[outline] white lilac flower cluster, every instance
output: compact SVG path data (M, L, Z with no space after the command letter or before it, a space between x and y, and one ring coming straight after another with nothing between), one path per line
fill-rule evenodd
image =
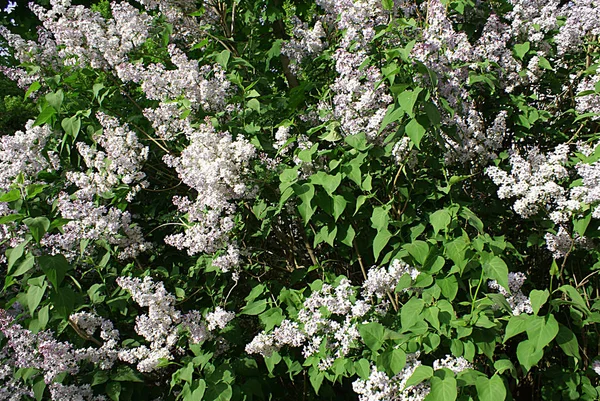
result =
M380 298L385 298L387 293L394 293L396 287L401 278L406 274L410 276L411 280L415 280L419 274L419 271L405 262L399 259L394 259L388 268L382 267L371 268L367 273L367 277L362 286L362 295L364 299L369 299L375 295Z
M70 220L61 227L61 232L54 234L46 234L42 239L41 244L48 248L49 253L54 254L61 253L71 259L76 257L81 251L79 247L81 240L87 240L94 241L103 239L112 245L117 245L119 249L118 258L123 259L132 258L149 249L153 246L144 240L140 227L132 224L131 213L123 211L113 206L97 206L93 200L86 200L72 199L68 194L61 192L57 198L57 209L62 217Z
M230 242L228 234L234 226L233 217L235 206L231 201L251 196L253 189L248 187L244 180L250 160L254 158L256 151L255 147L242 137L234 138L228 132L218 133L208 121L199 126L197 130L189 133L189 144L177 158L165 156L164 160L167 165L174 167L183 183L196 191L197 195L194 201L186 197L177 197L172 200L181 212L186 213L189 224L184 233L175 234L164 239L167 243L180 249L187 249L189 254L203 253L213 253L220 249L233 246ZM226 271L235 266L240 253L231 247L227 252L227 257L217 261L222 270Z
M142 167L148 156L149 148L140 143L135 132L130 130L127 124L121 125L117 119L102 113L97 113L97 117L103 128L102 132L95 140L104 150L100 151L82 142L76 143L77 150L82 157L89 170L85 172L67 172L67 180L80 188L75 194L79 199L89 200L96 196L110 192L122 184L131 187L126 199L131 202L136 193L148 186Z
M385 372L378 371L376 367L372 365L370 377L366 380L357 380L352 384L354 392L359 395L359 401L423 401L430 391L430 387L428 383L423 382L413 386L405 386L408 380L419 366L421 366L421 361L418 360L419 352L411 354L408 354L406 358L406 364L402 370L397 374L390 378Z
M0 401L17 401L21 400L26 396L32 398L34 397L34 393L25 384L20 382L15 376L13 368L8 361L0 366ZM0 360L4 361L4 360L8 359L9 355L6 349L0 349Z
M438 370L444 368L450 369L454 374L458 374L466 369L472 369L473 365L463 357L455 357L451 355L447 355L441 359L436 359L433 363L433 369Z
M323 49L327 44L324 40L326 34L324 26L334 28L343 33L340 46L333 54L338 76L331 88L333 95L333 103L320 102L319 107L320 118L324 122L329 122L333 119L339 121L341 133L346 136L364 132L370 140L376 140L379 134L378 130L392 100L380 70L373 66L361 68L368 56L368 47L375 35L375 27L386 23L392 14L383 8L381 2L372 0L363 0L342 2L327 0L320 0L316 3L325 11L325 15L316 21L314 27L310 28L304 23L296 18L293 22L295 27L292 39L282 45L282 50L292 61L291 68L296 72L302 59Z
M206 25L215 25L219 20L219 11L214 3L210 1L204 1L200 3L194 0L135 0L149 10L158 10L160 17L173 26L173 37L186 43L193 44L205 36L203 32ZM197 11L201 3L205 11L201 17L193 16L189 15Z
M510 293L495 280L488 282L488 287L497 291L505 297L512 310L513 315L519 315L522 313L531 314L533 311L530 300L526 295L520 290L526 279L525 274L520 272L510 272L508 275L508 282Z
M17 176L22 175L26 184L33 183L39 172L46 171L51 171L58 168L58 164L55 160L54 154L49 154L50 160L46 159L43 155L43 150L52 133L50 129L46 126L33 126L34 120L29 120L26 124L25 131L18 131L11 135L3 135L0 138L0 190L7 192Z
M509 0L513 7L512 11L506 14L506 18L511 23L510 27L514 37L523 41L528 41L533 44L539 46L549 32L556 29L558 26L557 14L561 3L557 0Z
M373 294L383 298L387 291L394 291L399 279L405 274L409 274L413 280L419 273L402 261L394 260L388 268L374 268L369 271L369 275L360 291L351 285L348 279L342 279L336 287L324 283L320 289L313 292L304 302L302 309L298 312L297 321L285 320L269 334L265 331L258 334L246 347L246 353L268 356L285 346L296 347L303 347L303 356L307 358L321 351L322 344L326 344L326 356L320 359L319 367L325 371L339 358L346 356L351 349L359 345L360 337L358 325L368 321L367 313L385 313L386 307L385 302L381 299L377 302L372 302ZM363 299L357 299L360 294Z
M143 114L151 123L155 133L157 134L159 138L168 141L174 140L181 134L185 134L185 136L190 136L194 128L193 128L189 117L183 118L183 114L176 102L161 102L159 106L153 109L149 108L144 109Z
M481 36L475 44L470 43L465 33L455 31L452 22L447 15L446 6L439 0L428 1L427 18L427 25L421 32L422 36L411 50L412 56L424 64L438 76L437 91L433 101L439 103L442 114L442 123L447 126L456 128L456 136L443 135L446 145L446 161L450 163L485 162L496 157L496 151L501 148L503 139L506 135L505 128L506 112L499 112L491 125L487 127L482 115L477 109L475 102L470 98L467 85L470 71L479 68L478 63L490 58L498 67L494 70L503 78L499 81L506 84L503 91L510 92L521 80L518 74L521 68L519 63L515 60L508 44L510 38L506 31L508 27L500 21L496 15L491 15L485 25ZM442 107L442 98L457 114L451 114Z
M209 313L206 315L207 327L210 332L218 328L223 330L229 322L235 317L235 312L229 312L220 307L216 307L214 311Z
M104 19L100 14L82 6L71 6L71 0L52 0L50 10L33 3L29 6L42 23L45 30L53 43L52 49L59 49L56 55L62 64L83 67L89 66L93 68L110 69L128 60L127 54L144 43L149 36L149 30L151 23L151 17L125 2L111 2L111 9L112 18ZM28 57L24 52L29 49L17 49L18 58L22 60ZM42 65L51 64L57 60L47 59L42 61Z
M488 167L486 173L499 188L498 195L500 199L513 197L517 198L513 206L514 211L524 218L530 217L536 214L543 208L549 209L556 205L562 204L566 201L565 196L565 190L558 182L568 177L568 171L565 166L568 161L569 151L569 146L563 143L547 154L542 153L537 147L531 149L525 158L514 150L510 158L511 170L510 174L494 166ZM563 219L556 214L553 219L560 223Z
M220 111L225 108L227 97L232 93L231 83L227 80L224 69L218 64L200 66L197 60L189 59L184 52L173 44L169 44L168 51L175 69L168 69L164 64L156 63L145 66L139 63L121 63L116 68L117 75L124 82L131 82L140 83L143 91L148 99L168 102L178 100L182 97L188 100L194 109L201 108L206 111Z
M600 2L597 0L574 0L569 2L560 10L560 14L566 16L566 21L555 38L557 45L558 54L563 54L578 47L585 43L585 37L598 36L600 33Z
M172 359L176 344L180 337L180 327L188 332L191 343L200 343L210 338L210 331L224 328L234 317L233 313L227 312L220 307L207 315L206 322L202 317L201 313L195 310L190 311L184 314L175 308L175 297L166 291L162 282L154 282L149 276L143 279L128 277L118 277L117 284L130 293L133 300L140 306L148 308L148 313L136 316L135 331L147 341L149 342L149 346L143 345L137 347L119 350L118 355L119 359L129 363L137 363L137 370L141 372L150 372L157 369L161 359Z
M89 384L81 385L64 385L60 383L52 383L49 388L52 401L105 401L109 399L102 395L94 395Z
M570 158L575 156L566 144L562 144L546 154L540 152L538 148L531 149L525 158L515 151L510 158L511 169L510 174L494 166L488 168L486 173L499 188L498 195L499 199L516 198L513 208L517 214L524 218L531 217L542 211L546 212L552 221L559 227L555 234L547 233L545 237L548 248L556 259L565 256L574 245L588 246L588 242L586 238L570 233L567 224L570 219L590 207L594 219L600 219L600 162L596 161L591 163L580 162L575 165L575 171L580 179L580 184L569 189L564 185L569 182L573 175L567 167ZM576 150L587 158L594 152L598 145L579 143Z
M589 93L582 96L578 96L575 98L576 106L576 110L580 113L596 113L597 115L590 117L594 120L600 120L600 94L596 93ZM596 74L585 76L579 83L577 87L577 93L580 93L588 91L594 91L596 86L600 80L600 71L597 71Z
M326 34L322 23L319 19L311 29L306 23L301 21L298 17L294 16L291 20L293 27L292 38L288 41L283 43L281 49L281 53L287 55L291 62L290 68L294 73L298 72L299 65L305 57L320 53L327 45L325 40Z
M138 305L148 308L148 313L136 316L135 331L148 342L149 346L143 345L132 348L122 348L119 344L119 334L111 321L89 312L79 312L70 316L69 321L81 336L96 343L100 346L76 349L71 343L57 341L50 331L32 332L15 323L13 317L6 311L0 308L0 331L7 339L7 345L0 350L0 359L10 361L0 372L0 382L18 389L18 384L6 380L5 369L20 368L34 368L39 370L48 385L61 373L76 374L82 361L91 362L103 370L110 369L117 360L136 364L139 372L150 372L156 370L161 359L172 359L176 343L180 337L180 328L187 332L191 343L200 343L212 337L210 331L224 328L234 318L235 314L218 307L204 318L196 309L184 314L174 308L175 300L173 295L168 293L161 282L156 283L149 277L143 278L119 277L116 282L131 294L132 298ZM74 387L55 386L56 400L77 399L65 395L79 391ZM97 400L89 395L79 399L86 400ZM98 332L102 343L94 337ZM87 394L84 389L79 389L81 394Z

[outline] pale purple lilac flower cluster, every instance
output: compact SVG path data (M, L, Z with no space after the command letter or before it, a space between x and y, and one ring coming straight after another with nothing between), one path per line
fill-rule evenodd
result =
M157 369L161 359L172 359L182 329L188 333L191 343L200 343L212 337L210 331L224 328L236 315L219 307L204 318L196 309L185 314L174 308L175 298L165 290L164 285L147 277L142 280L138 278L120 277L116 282L131 294L132 298L138 305L148 308L148 314L137 315L135 329L149 344L131 348L122 348L119 343L119 334L111 321L89 312L79 312L70 316L69 321L85 337L92 340L99 331L101 346L76 349L71 343L56 340L50 331L32 332L14 321L14 317L4 310L0 308L0 331L8 340L7 344L0 352L0 357L8 363L0 372L0 381L14 389L10 394L20 394L26 391L14 380L7 380L8 369L11 376L13 368L34 368L39 370L44 377L45 383L50 384L60 373L78 374L80 362L87 361L104 370L110 369L119 360L129 363L136 363L139 372L150 372ZM87 386L64 386L53 382L50 388L53 400L82 400L99 401L104 399L94 397Z
M17 368L31 368L38 369L44 377L45 383L50 384L61 373L76 374L79 370L78 364L83 361L89 361L96 364L102 369L110 369L115 361L115 351L113 347L116 343L115 339L110 337L115 335L117 340L119 335L112 330L105 331L106 336L109 340L106 347L99 348L75 349L70 342L61 342L55 339L50 331L43 331L34 333L24 328L19 324L14 322L14 318L4 310L0 308L0 330L8 341L2 352L9 356L8 365Z

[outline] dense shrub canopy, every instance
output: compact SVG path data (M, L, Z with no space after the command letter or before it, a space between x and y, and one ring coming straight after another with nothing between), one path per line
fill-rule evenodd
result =
M600 0L315 0L172 0L90 1L52 0L10 5L0 14L1 89L0 116L0 270L4 279L0 294L0 400L185 400L428 400L595 400L600 398L600 295L598 291L600 216Z

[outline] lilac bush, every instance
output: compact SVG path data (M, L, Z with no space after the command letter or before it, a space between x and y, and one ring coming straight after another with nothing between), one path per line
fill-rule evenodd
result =
M40 26L30 31L9 17L18 4L3 10L0 28L1 71L22 90L22 112L32 113L23 128L0 133L0 267L4 278L0 299L0 400L186 400L482 400L597 400L600 396L598 244L600 233L600 41L600 2L592 0L552 1L492 0L290 0L263 2L248 0L170 0L90 1L53 0L29 3L28 10Z

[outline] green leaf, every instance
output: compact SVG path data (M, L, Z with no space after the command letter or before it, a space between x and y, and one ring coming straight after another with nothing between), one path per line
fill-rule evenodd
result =
M395 108L394 110L393 106L390 106L380 125L380 127L378 132L380 133L390 124L399 120L403 116L405 112L402 108Z
M241 312L242 314L251 315L257 315L261 313L265 310L267 305L267 301L264 299L260 299L262 300L255 301L247 305L243 308Z
M260 102L256 99L252 98L254 99L250 99L247 103L248 108L257 112L258 113L260 113L261 105L260 107Z
M35 263L35 258L32 253L28 253L25 258L19 265L15 271L12 275L13 277L17 277L26 273L34 267Z
M224 50L218 54L215 59L218 64L220 64L226 71L231 54L229 50Z
M521 60L523 59L523 58L527 53L530 49L530 42L526 42L522 44L516 44L514 47L514 52L517 58Z
M46 388L46 384L43 379L43 377L39 377L35 383L32 387L34 395L35 400L37 401L41 401L43 397L44 392Z
M426 131L425 129L416 119L412 119L405 127L405 131L407 135L418 149L420 149L420 144L423 137Z
M321 386L325 375L324 372L318 370L312 367L309 371L309 380L316 394L318 395L319 390Z
M421 298L413 297L402 306L401 311L401 326L403 331L405 331L413 326L417 322L424 319L420 315L424 307L424 302Z
M67 319L73 311L77 300L80 298L70 287L62 287L51 292L50 300L54 306L54 311L62 317Z
M429 247L428 243L420 240L416 240L409 244L406 244L403 246L409 253L419 264L424 265L428 255L429 255Z
M571 330L564 325L559 324L559 330L556 336L556 341L566 355L571 356L580 360L581 360L577 338Z
M436 284L440 287L442 295L451 301L455 298L458 292L458 282L455 275L450 276L445 278L440 279L436 279Z
M521 314L516 316L511 316L508 322L505 332L505 335L502 343L506 343L507 340L521 333L525 332L528 322L530 318L528 315Z
M432 377L434 372L432 368L426 365L420 365L415 369L413 373L407 381L405 387L406 388L416 385Z
M533 346L535 351L540 351L554 339L558 333L559 329L558 323L552 314L550 314L544 317L539 317L537 316L529 320L526 330L529 340Z
M52 107L48 105L44 107L36 119L33 125L33 126L37 126L42 125L48 122L53 118L56 113L56 110Z
M446 209L442 209L435 212L429 216L429 220L432 225L434 229L434 234L436 234L441 230L445 230L449 225L451 221L451 215Z
M333 195L332 200L333 198L333 213L334 221L337 221L338 219L344 211L348 203L348 201L341 195Z
M514 375L516 372L516 370L513 364L510 360L506 359L501 359L494 362L494 368L496 369L497 373L497 374L501 374L507 370L510 370Z
M21 193L18 189L14 189L10 191L1 195L0 198L0 202L10 202L21 199Z
M348 246L349 247L353 247L353 241L354 239L356 234L354 228L349 224L343 224L345 225L341 225L339 231L338 229L337 239L342 243Z
M404 351L400 349L390 349L379 355L377 365L382 367L392 376L398 374L402 370L406 363L406 355Z
M284 319L283 312L281 308L278 307L274 308L269 308L259 315L259 319L264 326L266 331L270 331L276 326L280 324Z
M56 255L43 255L38 257L37 260L40 266L46 275L46 276L54 288L58 288L62 282L67 272L72 269L70 264L65 257L61 253Z
M110 379L114 381L135 382L143 383L144 379L142 375L138 372L130 367L125 365L120 365L115 369L117 370L110 374Z
M369 362L364 358L354 362L354 366L357 373L362 380L366 380L369 378L371 371Z
M545 304L548 299L549 295L549 291L547 289L543 291L539 290L532 290L529 295L530 300L534 314L537 315L541 307Z
M378 206L373 208L371 219L371 226L379 231L383 229L387 229L389 222L389 207Z
M33 237L38 244L40 240L47 231L50 226L50 221L45 217L38 217L32 218L30 217L23 220L23 223L27 225Z
M66 134L70 135L68 136L76 137L80 130L81 125L81 121L80 118L74 116L69 118L65 118L61 121L61 125Z
M401 107L410 117L414 117L414 113L413 109L419 94L422 90L422 88L418 88L414 90L406 90L398 95L398 102Z
M505 262L498 256L494 256L492 259L483 264L483 268L486 276L496 281L508 291L510 291L508 284L508 268Z
M377 261L381 252L385 247L393 235L386 229L378 231L378 232L373 241L373 251L374 259Z
M539 57L539 61L538 63L539 67L544 69L551 70L552 70L552 67L549 62L545 57Z
M24 101L28 99L32 93L36 91L41 88L41 85L38 81L34 82L30 85L25 94L23 99Z
M178 374L179 372L179 379L188 382L188 383L192 381L193 374L194 370L194 364L193 362L189 362L184 368L179 369Z
M429 394L426 398L427 401L455 401L457 397L457 384L456 380L453 376L447 375L444 379L434 376L430 379L431 385L431 390Z
M10 275L10 273L11 269L14 265L16 261L20 259L24 252L24 249L28 241L22 241L21 243L14 248L6 250L7 261L8 259L7 269Z
M313 184L305 183L301 185L294 185L294 191L296 194L302 201L298 206L298 210L303 219L305 225L308 224L314 212L314 209L311 203L315 193L315 190Z
M385 327L379 323L375 322L369 322L371 323L361 324L357 327L365 344L370 350L375 352L380 349L385 339Z
M105 88L104 84L100 83L95 83L92 88L92 93L94 98L97 98L99 93L101 89Z
M363 132L361 132L353 135L349 135L344 137L344 141L351 147L360 151L364 151L368 149L370 145L369 145L367 141L366 136Z
M522 366L528 371L540 361L543 356L543 350L536 350L534 345L528 340L524 340L518 344L517 349L517 357Z
M564 285L556 289L566 294L570 297L572 302L579 307L588 314L592 313L591 312L583 298L580 294L575 288L570 285Z
M502 380L499 375L494 375L490 380L486 377L478 377L476 381L476 386L478 398L481 401L504 401L506 398L506 389Z
M384 9L387 10L392 10L394 5L394 1L392 0L382 0L382 4Z
M188 400L186 397L185 401L202 401L207 387L206 383L203 379L200 379L194 383L198 383L196 387L192 392Z
M106 384L105 389L106 393L112 401L119 401L122 387L121 388L121 383L113 381L111 381Z
M30 312L32 315L39 305L47 288L47 284L45 282L40 286L33 284L38 282L38 280L32 279L28 281L29 285L26 295L27 304Z
M61 88L57 92L53 92L46 94L45 98L49 105L53 107L56 111L60 110L64 97L64 94Z

